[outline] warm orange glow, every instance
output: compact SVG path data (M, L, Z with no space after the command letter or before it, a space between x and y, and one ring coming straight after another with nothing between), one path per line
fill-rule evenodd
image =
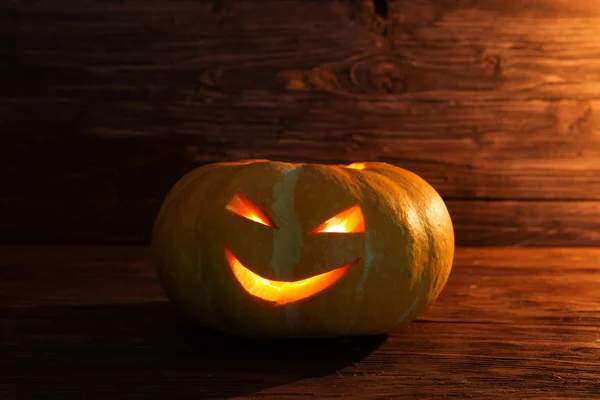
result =
M275 224L251 201L240 193L236 193L229 202L226 206L227 210L245 218L270 227L276 228Z
M358 163L353 163L347 166L347 168L355 169L360 170L362 170L366 168L366 164L365 163L357 162Z
M312 296L322 291L330 286L342 277L358 260L344 266L331 271L302 280L290 282L269 280L258 275L243 266L226 246L225 253L228 262L236 278L243 288L250 294L261 299L273 302L277 305L281 305L298 301Z
M335 233L356 233L365 231L365 227L363 215L359 205L356 205L345 210L333 217L329 219L309 233L311 234L320 233L326 233L330 232Z

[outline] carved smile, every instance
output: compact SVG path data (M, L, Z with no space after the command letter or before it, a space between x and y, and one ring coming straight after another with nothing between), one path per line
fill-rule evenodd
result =
M302 299L310 297L324 290L329 287L337 281L354 265L361 259L359 258L352 262L334 270L301 280L291 282L270 280L260 276L245 267L233 254L226 246L225 249L225 255L230 267L239 283L249 294L267 301L274 302L276 306L298 301Z

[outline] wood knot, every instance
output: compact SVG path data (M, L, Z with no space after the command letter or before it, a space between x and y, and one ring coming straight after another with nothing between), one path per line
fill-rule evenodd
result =
M342 95L356 97L379 95L397 95L407 92L407 84L406 73L411 68L408 63L396 58L382 55L355 56L340 62L322 65L306 73L307 84L312 88L331 92Z
M374 14L385 20L388 18L389 8L389 6L387 0L372 0L373 4Z
M286 89L292 91L307 90L309 87L307 80L307 75L305 71L293 71L284 71L278 74L278 79L284 82Z
M402 66L395 59L383 56L375 56L373 57L368 57L358 61L351 66L349 74L351 82L364 93L375 94L398 94L406 91L406 81L402 72Z
M326 68L314 68L308 76L308 79L311 85L319 89L334 92L340 91L340 84L336 75L334 71L332 71Z
M197 82L203 86L213 88L219 86L219 83L223 75L223 70L218 68L212 69L205 68L200 71L197 76Z
M405 79L397 65L390 63L383 63L374 66L370 71L371 81L374 86L378 89L378 92L385 93L401 93L406 91L406 83Z
M388 0L349 0L348 2L350 9L350 19L357 22L366 27L375 34L381 36L388 36L388 27L390 20L390 5L388 4Z
M594 131L594 125L592 116L593 112L591 104L586 101L575 101L563 100L550 106L550 112L553 116L556 122L556 130L559 134L568 135L576 135L580 137L583 135L592 135Z
M361 157L374 158L383 151L382 147L378 139L375 135L366 132L353 134L346 137L343 148L345 155L347 155L349 159L356 159L356 154L360 154L359 158Z
M493 76L498 77L502 74L502 61L499 55L484 55L481 59L481 63L482 69Z

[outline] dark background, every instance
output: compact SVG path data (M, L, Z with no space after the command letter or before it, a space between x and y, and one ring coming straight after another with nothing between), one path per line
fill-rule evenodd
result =
M389 162L416 172L430 182L445 199L453 218L458 246L600 246L600 6L594 1L541 0L315 1L69 0L25 1L3 1L0 6L0 239L3 243L146 244L159 206L168 189L186 172L205 163L244 158L333 163L372 160Z

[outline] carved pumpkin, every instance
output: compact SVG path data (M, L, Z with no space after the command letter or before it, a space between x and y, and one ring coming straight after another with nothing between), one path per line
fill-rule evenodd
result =
M294 164L264 160L209 164L188 173L171 189L161 208L154 227L153 248L159 279L168 297L178 308L210 327L235 334L258 337L324 337L383 333L411 320L424 311L439 295L450 273L454 251L454 238L451 220L443 201L433 188L415 174L385 163L374 162L340 165Z

